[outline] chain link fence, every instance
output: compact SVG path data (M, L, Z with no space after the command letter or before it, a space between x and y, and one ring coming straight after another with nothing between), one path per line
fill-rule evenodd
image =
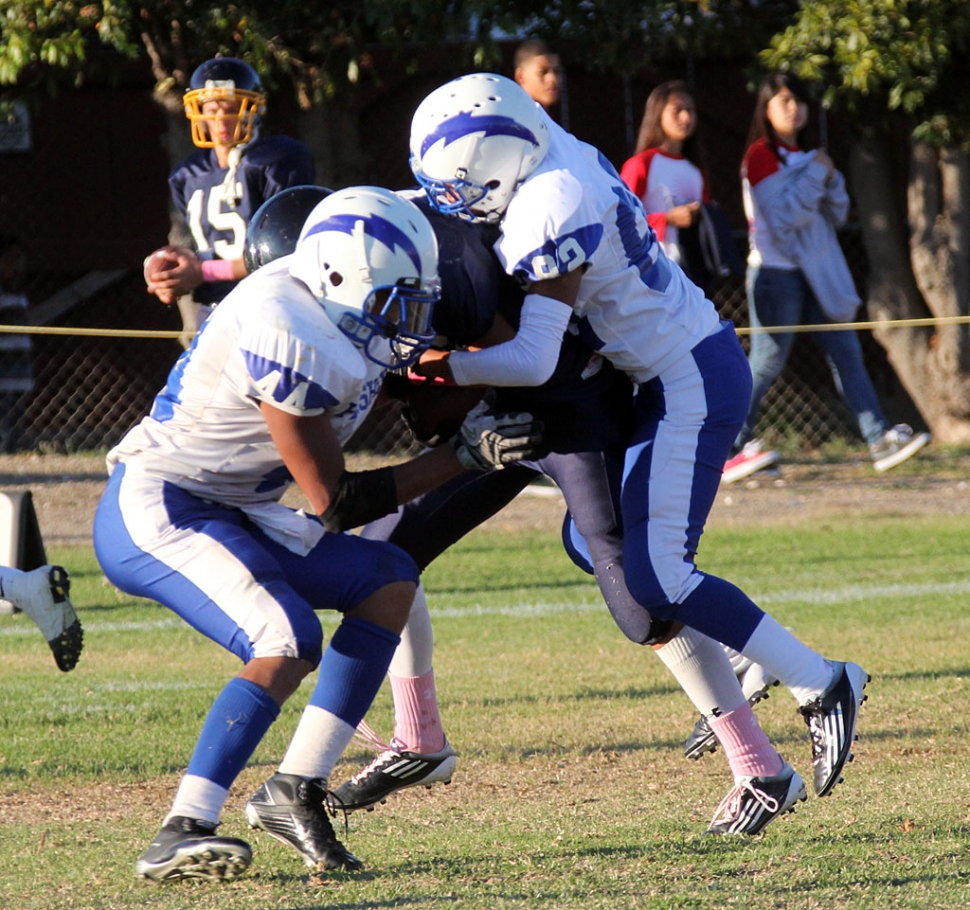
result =
M110 337L42 334L32 335L33 388L23 392L20 406L2 441L4 450L70 452L110 447L146 412L182 349L175 338ZM822 353L806 336L798 336L789 364L764 401L759 433L770 445L813 450L835 437L860 443L854 419L839 397ZM177 331L177 315L164 309L146 294L140 272L124 270L53 322L55 326L120 328L132 326L132 311L140 313L140 329ZM396 404L378 407L351 442L356 450L407 452L414 449L408 431L400 421ZM746 297L742 278L723 280L712 293L721 315L741 327L748 326ZM884 403L900 393L896 379L875 342L864 336L864 348L873 377ZM854 262L863 257L857 233L845 233L847 252ZM68 283L59 293L69 293L74 284Z
M111 447L146 412L182 349L176 339L40 334L30 336L31 387L0 398L9 405L1 423L0 447L8 451L70 452ZM84 327L178 331L179 316L146 294L140 271L140 259L158 243L148 238L131 237L122 268L105 270L102 263L92 264L90 271L58 272L52 252L26 250L25 270L0 304L0 326L25 321L41 327ZM862 447L855 420L839 398L823 355L805 336L798 336L790 362L764 402L759 433L771 446L812 451L835 438ZM746 253L738 171L752 101L736 71L727 79L713 78L707 71L694 74L713 192L730 216L742 255ZM571 129L603 148L618 167L630 151L626 143L637 126L647 93L658 81L687 75L673 66L670 71L646 75L631 84L588 73L569 71ZM394 404L376 409L351 443L356 450L403 453L415 448ZM0 238L38 237L45 227L35 222L41 216L31 205L5 205L4 164L8 156L29 154L23 148L3 148L4 135L23 143L23 131L0 131ZM878 345L864 332L861 339L871 376L891 421L906 419L912 407ZM721 314L742 328L749 325L743 279L731 277L711 292ZM362 129L362 146L383 147L390 117L401 118L399 98L388 92L388 118L379 117L381 99L377 99L360 122L373 124L372 134ZM849 262L862 291L867 267L859 232L850 228L841 235ZM24 311L11 304L10 293L27 298L31 307ZM0 393L3 389L5 347L0 343ZM161 185L162 193L151 198L164 201L164 173L151 177ZM120 198L116 206L143 205L140 199ZM0 329L0 342L14 335ZM832 150L840 164L848 157ZM3 108L9 121L13 107ZM830 138L838 131L830 124Z

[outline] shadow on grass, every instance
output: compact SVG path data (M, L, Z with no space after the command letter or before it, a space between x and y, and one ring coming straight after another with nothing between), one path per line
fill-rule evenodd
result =
M970 677L970 666L957 668L938 669L900 673L879 673L877 680L893 680L905 682L912 681L921 681L948 678L965 678Z
M681 691L675 686L660 685L652 687L629 687L621 689L589 689L578 692L562 693L558 695L546 695L542 694L499 697L486 697L479 700L462 700L462 705L490 708L523 705L566 703L578 703L590 701L603 701L607 702L618 699L637 701L660 696L667 696ZM447 700L442 700L442 706L447 705Z

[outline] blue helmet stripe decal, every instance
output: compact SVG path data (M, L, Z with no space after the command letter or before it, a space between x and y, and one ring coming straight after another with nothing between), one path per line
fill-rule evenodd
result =
M481 132L486 137L500 135L518 137L538 147L539 143L538 139L530 129L510 117L493 115L478 115L467 112L463 112L442 122L421 142L421 157L436 143L444 138L445 146L468 135Z
M333 231L352 235L358 222L363 222L365 235L371 236L392 250L399 247L411 261L418 275L422 274L421 267L421 257L413 241L403 230L393 223L374 214L361 215L353 214L334 214L315 224L306 231L303 239L322 232Z

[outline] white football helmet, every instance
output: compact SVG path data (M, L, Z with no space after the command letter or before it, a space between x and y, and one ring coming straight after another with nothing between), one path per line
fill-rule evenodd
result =
M412 365L435 338L431 322L433 308L441 293L437 273L438 250L436 238L426 216L411 202L383 187L352 187L332 193L311 211L301 231L289 272L307 285L336 326L371 360L389 369Z
M411 169L436 209L447 214L457 214L469 220L496 222L500 219L519 183L527 178L543 160L549 148L550 136L545 114L523 89L512 80L496 74L470 74L456 79L436 89L421 102L413 116L410 137Z

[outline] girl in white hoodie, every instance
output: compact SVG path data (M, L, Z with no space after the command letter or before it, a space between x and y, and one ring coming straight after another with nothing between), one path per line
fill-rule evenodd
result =
M851 322L861 301L836 236L836 229L844 223L850 204L843 177L824 148L804 150L799 143L809 115L805 87L790 74L773 73L761 83L742 167L744 203L749 226L747 289L752 327ZM931 439L928 433L915 434L907 425L888 426L867 372L857 334L853 330L813 332L812 337L823 350L841 396L856 417L877 471L888 470L914 454ZM748 358L754 381L748 416L736 442L734 456L725 464L724 481L735 481L777 460L777 454L763 451L753 438L762 399L787 362L795 333L754 333Z

